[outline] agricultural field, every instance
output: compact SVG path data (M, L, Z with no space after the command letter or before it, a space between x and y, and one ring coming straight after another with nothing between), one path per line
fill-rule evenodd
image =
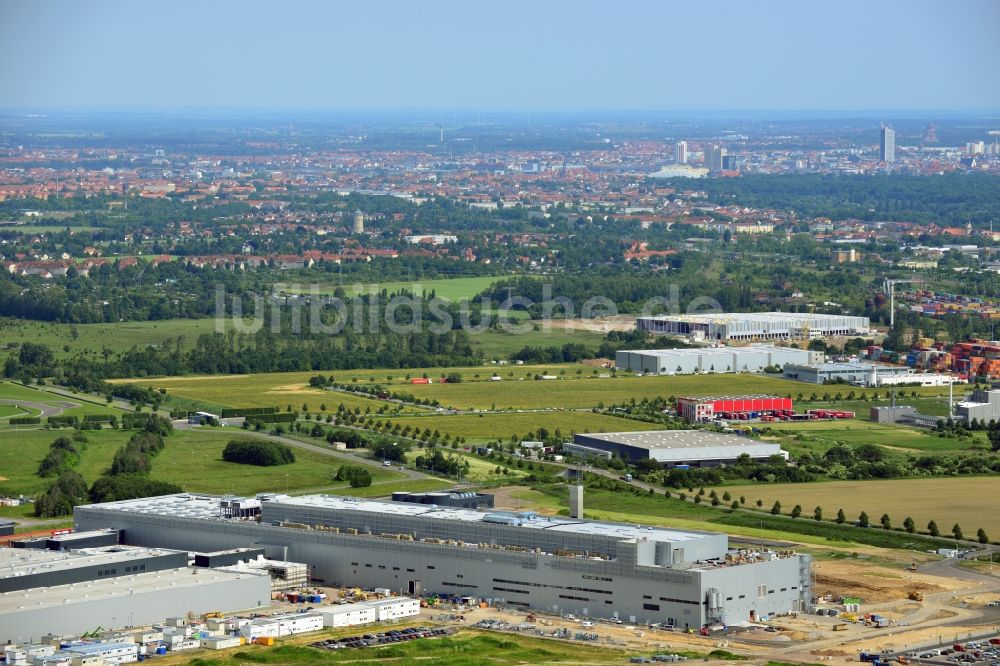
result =
M814 507L821 506L827 518L833 518L841 507L852 522L862 511L867 512L871 523L877 526L883 513L888 513L895 526L900 526L905 517L912 516L919 530L925 530L930 519L936 521L942 534L949 534L953 524L960 524L967 538L974 538L978 528L982 527L992 539L1000 538L1000 514L992 510L992 499L1000 496L1000 477L953 477L944 478L817 482L798 484L762 484L728 486L724 489L734 496L746 495L748 505L762 499L766 508L779 500L785 514L797 504L802 506L803 514L811 516Z
M465 367L315 371L245 375L193 376L112 380L167 389L170 394L213 406L263 406L292 404L298 409L304 400L314 412L327 392L307 386L309 379L319 373L342 382L363 385L378 383L393 391L409 393L459 410L486 409L592 408L600 403L607 405L635 399L676 396L766 394L811 396L820 387L763 375L747 374L722 374L636 377L628 373L602 378L596 375L607 372L586 364L565 363L540 365L493 365ZM805 409L833 405L858 412L859 417L866 418L869 406L886 403L887 398L881 394L879 401L798 402L796 408ZM445 384L439 379L453 372L461 374L463 381L457 384ZM425 377L432 379L432 384L410 384L410 378ZM940 389L917 389L919 395L934 396ZM558 376L556 380L535 381L534 377L541 374ZM922 396L914 402L931 403L936 399ZM362 409L373 402L360 397ZM501 381L486 381L493 375L501 376Z
M728 395L773 393L784 395L802 387L800 383L758 375L723 375L634 377L626 375L598 379L593 374L594 368L580 365L542 367L506 366L497 369L502 382L464 381L459 384L412 385L403 390L421 398L438 401L443 405L458 409L492 409L589 408L600 404L622 403L632 399L693 395ZM536 381L530 378L546 372L562 377L556 380ZM489 371L476 368L474 374L470 369L462 372L463 378L474 379L475 372L485 377Z
M399 423L403 427L409 425L414 428L436 430L456 436L462 436L469 440L509 439L513 433L523 437L543 426L553 433L557 428L567 435L574 432L609 432L646 430L656 426L644 422L588 412L561 412L438 415L389 418L390 423Z
M862 531L851 527L841 527L829 522L820 523L802 518L796 521L786 517L774 517L762 512L735 512L723 507L715 508L705 503L697 505L691 502L665 498L663 494L650 495L615 492L602 489L588 488L585 493L584 510L587 518L628 523L640 523L677 529L726 533L750 541L763 539L793 542L826 548L857 548L859 544L883 537L891 541L877 544L886 547L898 547L909 540L906 534ZM538 487L508 486L490 490L497 493L497 506L536 511L542 514L555 514L567 510L567 499L565 486ZM747 495L747 504L753 503L752 495ZM816 528L817 532L805 529L799 527Z

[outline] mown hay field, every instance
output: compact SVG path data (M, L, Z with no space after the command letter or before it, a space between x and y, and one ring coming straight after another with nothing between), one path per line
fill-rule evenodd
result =
M893 527L900 527L907 516L914 518L918 531L925 531L929 521L934 520L942 534L950 534L952 526L958 522L966 538L974 539L978 528L983 527L991 539L1000 540L1000 515L994 509L996 498L1000 496L1000 476L886 480L836 481L819 483L738 485L724 487L733 497L746 496L748 506L761 499L766 509L776 501L781 501L782 513L787 514L796 504L801 505L804 517L799 520L810 520L815 506L821 506L826 520L836 517L838 509L843 509L849 521L854 522L863 510L867 513L871 524L879 527L880 517L885 513L889 514Z

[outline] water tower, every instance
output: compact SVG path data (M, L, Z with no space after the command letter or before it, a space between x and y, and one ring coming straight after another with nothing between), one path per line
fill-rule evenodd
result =
M353 214L353 233L358 234L364 233L364 214L361 210L356 210Z

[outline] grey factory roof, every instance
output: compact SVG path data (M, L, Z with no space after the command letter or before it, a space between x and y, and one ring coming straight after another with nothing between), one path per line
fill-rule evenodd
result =
M723 447L748 447L762 443L745 437L696 429L687 430L664 430L625 432L587 433L578 436L583 439L597 440L651 450L668 449L687 449Z
M71 532L67 534L60 534L45 538L45 540L57 542L66 545L71 546L76 541L84 541L96 536L104 536L109 534L113 534L117 531L109 529L93 530L78 532Z
M510 516L516 518L520 527L615 537L622 540L644 538L662 541L681 541L702 538L703 534L615 523L578 520L547 516L539 516L530 512L508 513L501 511L482 512L470 509L381 501L326 495L309 495L282 499L279 504L314 507L343 511L363 511L376 513L399 514L441 520L471 522L489 522L489 516Z
M267 575L251 571L236 572L208 569L177 568L153 572L107 578L92 581L0 593L0 615L53 606L90 603L97 600L143 593L172 588L194 588L215 582L248 576ZM37 554L46 551L33 551Z
M819 323L836 322L842 321L847 318L858 319L864 318L845 315L814 313L772 312L752 312L750 313L716 313L694 314L662 315L645 317L641 319L679 321L703 324L721 324L744 321L765 322L806 321Z
M780 347L772 345L751 345L742 347L725 346L696 348L676 348L629 350L621 350L632 354L685 357L727 354L748 354L766 352L802 352L803 350L787 347Z
M520 527L565 532L601 535L622 540L643 539L670 542L688 541L713 536L703 533L627 524L570 519L560 517L540 516L530 513L507 513L500 511L481 512L477 510L400 502L389 502L328 495L307 495L303 496L274 496L270 501L277 505L308 507L336 511L352 511L402 515L438 520L473 522L496 522L488 517L507 516ZM210 520L224 520L219 511L220 497L188 494L177 494L81 507L88 509L105 509L131 513L165 515ZM264 502L265 512L269 502Z
M71 552L34 549L24 549L4 548L0 549L0 578L6 578L53 571L75 569L86 566L121 563L153 556L169 554L177 551L150 548L113 546L105 548L83 549Z
M874 368L879 372L887 372L895 374L906 373L910 373L910 368L898 366L878 364L869 362L830 362L826 363L809 365L794 365L790 367L799 368L807 368L822 372L857 372L864 371L869 372Z

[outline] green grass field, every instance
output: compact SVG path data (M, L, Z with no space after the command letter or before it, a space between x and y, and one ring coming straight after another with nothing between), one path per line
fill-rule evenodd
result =
M293 449L297 461L291 464L275 467L258 467L222 461L221 452L230 439L251 436L238 429L205 429L173 432L166 440L166 447L152 462L151 478L175 483L187 490L196 492L250 494L266 491L297 492L326 492L334 494L359 494L383 495L391 493L396 483L409 487L402 474L394 470L371 466L374 485L366 489L350 489L348 484L332 481L329 474L342 464L353 464L349 458L343 459L297 448ZM38 464L48 451L50 443L60 436L71 436L71 431L36 431L4 435L0 441L0 493L31 495L46 489L53 481L36 476ZM110 467L115 452L134 433L126 431L101 430L84 432L88 440L76 470L91 484ZM428 489L439 489L450 484L434 481ZM387 482L387 487L379 488L380 482Z
M181 659L169 656L161 658L165 665L188 664L195 666L241 666L248 663L261 663L290 666L300 664L351 664L355 666L430 664L434 666L512 666L523 664L555 665L560 664L601 664L628 663L628 656L636 653L583 644L576 644L522 635L499 635L464 629L454 636L418 640L382 647L359 650L321 650L309 647L304 644L329 637L362 633L356 627L349 630L332 630L295 640L295 644L284 644L271 648L253 645L196 658L192 655Z
M28 342L37 342L46 345L61 359L83 352L99 355L105 347L114 352L120 352L135 347L158 346L168 339L181 341L182 349L191 349L199 335L215 332L215 319L174 320L153 322L125 322L114 324L55 324L0 318L0 349ZM485 331L470 333L470 342L474 351L481 352L486 360L507 359L526 346L544 347L561 346L568 343L581 344L595 351L604 339L602 334L589 331L554 329L533 330L520 334L490 329Z
M74 232L90 232L99 229L99 227L84 225L69 224L65 225L13 224L0 225L0 230L5 231L10 231L25 234L60 233L68 229Z
M542 427L552 432L558 429L567 435L574 432L606 432L646 430L656 427L648 423L617 417L585 412L539 412L537 413L469 414L402 417L387 419L393 423L399 422L403 427L409 425L422 431L426 428L473 440L507 439L513 434L523 436Z
M539 347L560 347L569 343L583 345L595 352L604 339L604 334L591 331L553 328L527 332L522 334L491 329L480 333L471 333L469 337L473 349L482 353L484 358L491 360L508 359L526 346Z
M34 431L7 432L0 436L0 482L0 492L15 495L21 494L30 495L43 491L52 483L53 479L42 479L36 475L39 463L48 451L50 445L58 436L71 436L71 431ZM111 464L115 451L126 442L131 433L108 430L87 432L86 448L76 469L89 484L95 481Z
M153 322L124 322L112 324L57 324L4 318L0 318L0 347L29 342L45 344L59 357L66 357L81 352L91 352L98 355L106 347L114 352L120 352L136 346L141 348L162 344L165 339L184 337L183 349L192 347L198 335L215 331L215 320L210 318L189 320L183 319Z
M343 460L303 449L293 448L296 460L291 464L272 467L259 467L222 461L222 450L231 439L249 436L238 429L206 429L189 431L178 431L166 439L166 447L153 461L151 478L177 483L186 490L219 494L226 493L249 495L259 492L322 492L351 494L354 490L345 483L331 481L330 475L342 464L351 464L350 460ZM404 476L395 470L370 467L374 482L402 480Z
M47 402L58 399L49 393L7 381L0 381L0 399L11 400L22 400L28 402Z
M320 294L331 294L338 286L342 286L345 292L350 295L378 293L384 289L390 294L398 293L403 290L422 295L428 295L432 292L439 298L455 301L463 299L471 299L497 282L506 279L511 276L477 276L475 277L463 277L405 281L390 281L377 283L347 284L324 282L319 284ZM290 293L307 293L311 286L303 284L289 287L286 291Z
M335 412L342 402L346 408L375 411L386 406L386 402L337 391L329 391L309 386L308 379L320 372L300 372L250 375L226 375L174 377L131 381L156 388L165 388L168 392L168 398L178 398L174 402L182 406L215 409L226 407L250 407L273 406L285 412L290 404L293 411L301 411L304 404L310 412L319 412L324 404L328 413ZM390 409L395 409L395 404L389 404ZM403 411L413 411L410 407Z
M968 440L942 438L931 432L926 430L895 425L883 425L856 419L840 421L788 422L771 426L774 431L790 437L786 441L793 446L801 444L815 444L818 451L822 452L835 443L855 445L865 443L874 443L892 450L898 449L907 452L932 452L966 450L971 450ZM974 433L974 444L981 448L988 448L984 433Z
M11 417L29 415L31 412L26 408L22 408L11 405L0 405L0 419L7 419Z

